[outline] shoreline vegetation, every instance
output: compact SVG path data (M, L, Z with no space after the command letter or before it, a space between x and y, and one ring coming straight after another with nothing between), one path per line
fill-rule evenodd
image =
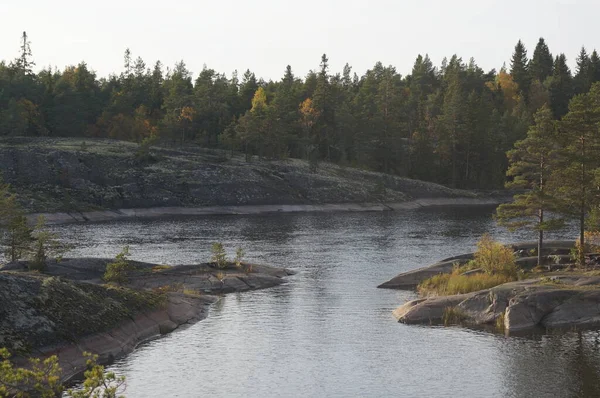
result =
M561 241L547 241L542 256L546 261L546 266L538 266L537 242L527 242L503 246L485 235L479 243L477 252L449 258L431 266L400 274L378 287L383 288L417 290L420 298L407 302L392 312L399 322L409 324L427 324L459 325L486 329L505 334L526 332L538 329L576 329L595 328L600 326L600 265L597 246L585 254L587 261L585 267L579 267L575 242Z

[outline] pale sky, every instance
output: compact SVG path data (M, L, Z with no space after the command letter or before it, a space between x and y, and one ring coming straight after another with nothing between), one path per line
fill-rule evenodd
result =
M400 74L409 74L417 54L428 53L437 66L445 56L456 53L466 61L472 56L485 71L508 64L517 39L522 39L531 55L539 37L545 38L553 55L564 51L573 69L574 59L583 44L590 52L596 46L600 51L600 2L591 0L505 0L501 1L445 0L413 1L395 0L306 0L294 2L283 0L236 0L222 1L186 0L161 1L149 0L105 0L92 2L83 0L0 0L0 59L10 60L18 56L20 35L24 29L30 37L32 50L38 68L49 65L61 68L84 61L101 76L123 71L123 51L129 46L134 58L141 56L149 67L158 59L170 66L182 58L196 77L204 64L229 76L233 70L252 70L260 78L279 80L289 63L296 75L303 76L311 69L317 69L323 52L328 55L332 72L340 72L347 61L360 76L377 62L395 66Z

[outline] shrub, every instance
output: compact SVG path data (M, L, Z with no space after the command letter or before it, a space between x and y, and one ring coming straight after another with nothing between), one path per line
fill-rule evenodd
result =
M474 255L474 260L470 261L470 266L474 268L480 268L486 273L491 275L496 274L514 278L516 279L517 275L517 268L514 254L511 249L493 240L489 234L484 234L480 241L477 244L477 250Z
M129 252L129 246L125 246L121 252L117 255L114 262L107 264L105 272L103 278L104 281L110 283L122 284L127 282L128 274L132 269L132 267L128 260Z
M236 267L241 269L242 267L242 260L244 255L245 255L244 251L240 246L236 251L236 255L234 260Z
M28 265L30 270L40 271L44 271L47 265L46 263L49 256L54 256L58 261L66 251L68 251L69 247L58 240L58 235L48 230L45 225L45 219L43 216L39 216L36 226L31 233L31 236L33 240L32 246L30 249L29 258L30 260Z
M215 264L218 268L223 269L227 267L227 259L225 250L223 244L219 242L212 244L211 252L212 252L211 262Z

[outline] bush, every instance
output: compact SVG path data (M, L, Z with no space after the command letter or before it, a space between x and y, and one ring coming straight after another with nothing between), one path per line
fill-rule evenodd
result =
M500 243L493 240L489 234L485 234L477 244L477 250L474 255L474 259L468 264L472 268L480 268L486 273L490 275L502 275L516 279L517 275L517 268L514 254L511 248L505 246Z
M45 220L44 216L39 216L37 222L36 226L31 233L32 245L29 251L29 258L30 260L28 265L30 270L39 271L43 271L46 269L48 257L55 257L59 261L63 254L69 250L69 246L62 243L58 240L58 235L48 230L45 225Z
M125 246L121 252L116 256L115 262L107 264L105 272L103 278L104 281L110 283L122 284L127 282L129 273L133 268L128 260L129 252L129 246Z
M236 251L236 255L234 261L237 268L241 269L242 267L242 260L245 254L244 250L240 247L238 247Z

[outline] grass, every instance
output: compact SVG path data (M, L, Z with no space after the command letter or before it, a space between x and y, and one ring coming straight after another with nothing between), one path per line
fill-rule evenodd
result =
M448 307L444 309L442 318L443 324L446 326L460 324L466 321L468 317L460 308L456 307Z
M477 244L478 249L474 255L474 259L463 266L455 265L451 274L439 274L425 280L418 285L418 290L421 295L450 295L463 294L491 288L506 283L518 280L518 272L514 256L510 248L492 240L486 233ZM479 273L464 274L466 271L480 269Z
M437 275L422 282L418 287L419 293L424 296L433 295L441 295L439 296L462 294L488 289L506 283L515 281L517 277L513 277L499 274L489 274L483 273L477 274L465 275L454 272L451 274L443 274Z

